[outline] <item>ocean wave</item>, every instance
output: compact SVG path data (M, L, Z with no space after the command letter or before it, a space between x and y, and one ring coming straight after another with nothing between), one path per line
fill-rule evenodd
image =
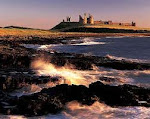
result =
M107 43L103 42L85 42L84 43L74 44L71 45L103 45Z
M95 42L96 38L92 37L86 37L88 38L84 38L80 39L81 43L71 44L74 45L102 45L107 43L105 42L96 42L96 40ZM97 39L101 39L102 38L97 38ZM76 41L77 41L77 40L76 39Z
M125 38L129 36L111 36L107 37L104 37L108 39L111 38L115 39L116 38Z
M72 65L68 66L60 67L59 68L50 63L46 62L43 60L37 60L32 63L33 64L37 66L32 66L34 72L39 76L49 76L54 78L58 77L59 79L59 80L55 82L51 82L51 81L45 84L39 85L31 85L24 87L21 89L14 91L11 95L20 97L20 96L24 95L28 95L39 92L44 88L49 88L54 87L57 85L65 84L72 85L72 84L77 85L84 85L88 87L89 85L90 84L97 81L100 81L105 84L110 85L119 85L128 84L140 86L145 87L150 87L150 85L148 82L150 81L149 76L150 78L150 70L145 70L141 71L137 70L129 71L131 70L118 70L107 68L98 67L93 65L93 70L84 71L75 69L70 67Z
M65 111L64 111L59 114L54 115L50 115L35 117L27 118L29 119L33 119L37 118L42 119L76 119L84 119L82 118L91 119L125 119L123 118L132 119L148 119L150 116L150 108L142 107L118 107L113 108L102 103L96 102L92 105L90 106L82 105L79 103L75 101L68 103L66 107ZM26 117L22 116L14 116L10 115L12 116L0 116L6 119L23 119L27 119Z
M62 44L57 44L45 45L31 44L23 44L20 46L24 46L26 48L38 50L43 50L50 49L51 48L59 45L60 46Z
M105 56L111 59L120 60L124 60L133 62L146 63L150 63L150 60L137 59L127 58L123 57L119 57L111 55L110 56L109 54Z
M80 119L84 118L89 119L95 118L93 119L115 119L113 118L118 119L125 118L132 119L134 118L139 119L144 118L142 119L147 118L149 118L150 114L150 108L140 107L125 107L113 108L102 103L96 102L91 106L84 106L77 102L72 102L67 105L68 112L64 112L67 117L71 119L72 118Z

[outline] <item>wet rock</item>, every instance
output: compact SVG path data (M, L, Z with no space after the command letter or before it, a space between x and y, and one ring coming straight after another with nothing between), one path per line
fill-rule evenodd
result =
M59 112L63 109L64 109L66 104L71 101L76 100L79 102L83 104L90 105L94 103L96 101L93 99L91 99L92 96L87 87L83 86L76 86L74 85L70 86L63 84L65 85L59 85L53 88L45 89L44 88L41 92L31 95L27 96L23 96L19 98L16 104L17 106L15 107L18 107L10 112L12 114L21 114L30 116L33 115L44 115L50 113L55 114Z
M146 70L150 69L150 64L148 63L132 62L133 61L118 60L112 59L108 57L89 56L87 56L80 54L59 53L55 53L50 56L52 56L51 61L53 63L56 65L63 66L67 63L70 64L74 65L77 68L75 69L84 70L92 70L93 66L93 65L102 67L111 68L119 70Z
M105 85L100 82L98 82L91 84L89 87L91 92L92 92L98 97L99 97L100 100L107 104L111 106L141 106L141 103L140 105L139 101L146 101L147 103L142 105L143 106L150 106L150 89L146 89L135 86L124 84L126 85L114 86Z
M19 98L14 97L8 98L6 95L5 102L2 97L1 95L0 99L1 97L1 105L4 101L5 107L2 104L1 107L3 112L1 113L5 113L9 112L9 114L19 114L28 116L41 115L50 114L48 113L54 114L58 113L63 110L64 110L67 103L75 100L82 104L87 105L92 105L95 101L99 101L111 106L145 106L150 107L150 90L148 89L143 88L135 86L129 85L112 86L106 85L100 82L97 82L90 84L89 88L86 87L81 85L80 86L72 85L70 86L65 84L56 86L56 87L51 88L47 89L43 89L41 92L26 96L23 96ZM7 104L7 109L6 107Z
M105 77L100 77L99 80L101 81L110 82L108 83L112 82L116 82L116 79L115 78Z
M0 54L0 68L8 68L9 66L9 68L13 67L11 68L15 67L16 69L19 68L29 68L30 67L31 59L29 56L24 56L12 55Z
M6 77L2 76L0 76L0 90L7 92L10 92L24 87L27 86L34 84L36 85L45 84L49 82L54 82L54 83L58 81L58 78L52 78L48 76L35 76L32 74L25 75L21 73L22 74L8 75Z
M22 73L26 71L30 71L30 67L29 67L33 57L31 56L40 53L46 53L39 51L33 51L22 47L17 44L12 43L8 42L9 45L1 50L0 55L0 68L4 70L0 74L0 113L5 114L20 114L29 116L40 115L44 115L50 113L54 114L58 113L64 109L67 103L75 100L81 103L86 105L90 105L97 101L103 102L111 106L145 106L150 107L150 89L146 89L135 86L129 85L115 86L105 85L100 82L96 82L92 84L88 88L84 86L79 86L71 85L73 86L65 85L61 85L51 88L47 89L43 89L41 92L26 96L23 96L19 98L10 96L6 93L22 87L27 85L47 83L49 81L57 81L57 79L52 79L49 77L34 77L32 73L29 75ZM116 60L105 57L87 56L78 54L60 53L55 53L51 54L47 52L46 54L51 56L50 62L63 67L66 63L73 64L77 69L84 70L91 70L93 65L123 70L131 70L135 69L140 70L150 69L150 64L133 62L121 60ZM14 73L14 71L20 71L21 74ZM39 38L35 38L35 42L39 41ZM8 36L11 40L13 38ZM23 39L26 40L26 38ZM10 70L11 68L11 74Z

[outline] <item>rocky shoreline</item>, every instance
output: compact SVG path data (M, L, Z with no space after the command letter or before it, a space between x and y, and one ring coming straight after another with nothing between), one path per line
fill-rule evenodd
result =
M63 84L64 85L56 85L58 86L52 88L44 89L41 92L37 93L27 96L23 96L19 98L15 97L9 96L5 93L1 91L0 94L0 105L1 111L0 113L5 114L17 115L34 116L44 115L49 114L49 113L54 114L58 113L64 109L65 109L65 106L67 103L75 100L82 104L87 105L91 105L96 101L102 102L113 107L120 106L143 106L150 107L150 91L149 89L141 88L136 86L128 85L113 86L105 85L100 82L96 82L89 85L89 88L86 87L81 85L80 86Z
M69 41L71 39L77 39L83 37L150 37L150 33L93 33L71 32L52 32L48 31L47 30L48 34L39 34L35 35L31 33L32 34L24 34L20 35L14 34L10 34L5 31L5 33L4 34L0 34L0 43L1 41L5 42L9 42L9 41L11 42L27 44L54 44L58 43L58 44L62 42L63 44L62 40L67 40ZM20 32L22 32L21 30Z
M41 44L44 39L32 41L24 41L19 40L15 42L10 40L1 39L0 43L0 69L1 67L0 74L0 113L10 115L21 115L30 116L45 115L50 113L55 114L60 112L65 109L66 104L72 101L77 101L82 104L87 105L92 105L96 101L102 102L108 105L113 107L120 106L141 106L150 107L150 90L142 87L138 87L133 85L124 84L126 85L113 86L107 85L102 83L101 80L110 80L109 78L105 77L97 82L91 84L87 87L82 85L76 86L78 85L70 85L64 84L49 88L42 89L40 92L24 96L19 97L13 96L8 95L14 91L33 84L37 85L41 85L50 82L58 82L60 77L54 78L46 76L36 76L34 71L31 69L30 65L33 60L39 57L46 57L47 61L59 67L63 67L66 63L71 64L75 66L74 68L80 70L93 70L93 66L103 67L121 70L150 70L150 63L145 63L135 62L123 60L118 60L112 59L108 57L86 56L81 54L61 53L55 52L37 51L32 49L28 49L20 45L24 43L40 43ZM50 44L63 43L64 38L59 41L54 40L50 41L48 40L43 43L48 42Z

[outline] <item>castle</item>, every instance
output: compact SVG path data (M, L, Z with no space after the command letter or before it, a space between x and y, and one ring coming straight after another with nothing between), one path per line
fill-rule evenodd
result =
M77 22L71 22L71 17L67 17L67 21L63 20L64 23L71 23L69 24L73 23L71 24L82 25L111 25L126 26L136 26L136 23L135 22L127 23L116 22L110 21L104 21L100 20L98 21L94 21L94 17L90 14L88 16L85 12L84 16L83 18L80 14L79 17L79 21Z
M79 23L82 24L92 24L90 25L94 24L94 17L93 16L89 14L89 17L87 17L87 14L84 14L84 18L83 19L81 15L79 15Z

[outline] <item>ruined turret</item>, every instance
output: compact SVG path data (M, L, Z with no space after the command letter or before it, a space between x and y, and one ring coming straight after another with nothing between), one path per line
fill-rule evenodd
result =
M136 26L136 23L134 22L132 22L132 26Z
M67 22L71 22L71 17L68 16L66 19L67 19Z
M87 24L87 14L85 13L84 15L83 24Z
M83 24L83 19L81 15L79 15L79 23L82 24Z
M89 14L88 23L88 24L92 24L90 25L94 24L94 17L93 16Z
M80 14L79 17L79 23L84 25L88 23L86 12L84 15L84 19Z

